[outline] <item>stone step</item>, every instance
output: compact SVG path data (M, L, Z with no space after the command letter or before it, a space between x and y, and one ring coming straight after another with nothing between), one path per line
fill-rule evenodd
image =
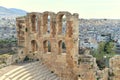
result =
M9 72L4 75L5 77L4 78L0 78L0 80L60 80L58 76L57 78L57 75L53 73L51 73L51 71L44 65L42 65L42 62L32 62L34 63L29 63L19 67L18 68L13 70Z
M44 78L46 77L42 74L47 73L49 72L47 71L44 70L40 71L37 75L39 76L35 77L34 76L34 80L38 80L42 78Z
M41 68L37 67L43 64L38 64L36 65L32 68L32 69L24 71L24 72L18 75L14 78L12 79L14 80L18 80L22 77L28 74L29 73L31 73L39 70Z
M37 80L39 80L40 77L39 74L37 74L34 79ZM45 77L50 74L52 73L50 71L43 74L45 75L42 76L46 76Z
M32 73L27 73L27 74L23 76L18 80L25 80L25 78L29 77L31 74Z
M23 77L17 80L25 80L30 76L36 75L39 71L39 69L40 71L43 66L42 65L38 65L40 66L38 67L33 71L32 71L29 73L23 76L21 76Z
M32 73L26 76L19 80L25 80L31 78L29 77L33 78L34 80L33 76L37 74L39 74L37 73L41 70L46 70L42 68L45 68L43 67L45 66L41 65L36 67L38 67L38 69L33 71L34 72L30 72ZM31 76L32 76L33 77L31 77ZM30 79L30 80L31 80L32 79Z
M56 77L55 80L60 80L60 78L58 77Z
M21 66L17 68L12 70L12 71L9 72L4 75L0 78L0 80L6 80L6 76L7 77L12 74L13 74L19 70L23 67L25 66ZM29 65L29 64L28 63L28 65ZM26 64L26 66L27 66L27 65Z
M22 73L23 73L28 70L32 70L34 66L39 66L38 65L37 63L36 65L32 66L34 65L31 65L26 68L22 68L18 71L16 73L12 73L12 74L7 77L11 79L12 79Z
M19 67L15 69L14 69L5 75L8 75L14 72L17 72L15 71L22 69L20 68L25 68L32 65L33 64L35 64L40 63L38 61L36 62L28 63L25 65Z
M21 69L22 68L26 68L32 65L33 63L35 65L36 64L40 62L32 62L32 63L28 63L25 65L23 65L13 70L6 74L7 75L12 74L10 73L16 72L16 71Z
M17 68L16 68L9 72L3 75L0 79L1 80L10 80L8 78L9 76L14 74L19 71L23 68L28 68L29 66L29 68L33 66L33 64L35 64L40 63L38 61L36 62L28 63L24 65L20 66Z
M34 74L33 74L31 78L28 78L31 80L33 79L36 80L35 77L36 79L35 75L39 75L38 76L42 75L46 72L48 72L48 70L43 67L43 69L39 70L38 73ZM27 80L28 80L28 79L27 79Z
M32 69L28 71L25 71L17 75L13 78L11 79L15 80L18 80L25 75L32 72L33 70L33 73L35 69Z
M55 74L48 79L50 80L55 80L56 77L57 79L57 76Z
M47 78L47 76L53 74L50 72L49 74L45 76L46 75L43 75L39 76L38 80L40 79L41 80L41 78L46 80L50 80ZM42 73L40 74L45 74L46 72ZM36 80L37 80L37 79L36 78Z
M24 80L35 80L30 78L32 78L32 76L31 76L30 76L26 79Z
M46 79L48 80L52 79L50 78L56 74L51 73L53 74L51 74L46 76Z

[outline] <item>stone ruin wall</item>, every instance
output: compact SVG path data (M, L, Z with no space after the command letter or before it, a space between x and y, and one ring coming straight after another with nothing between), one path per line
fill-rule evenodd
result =
M40 13L32 12L34 13L28 13L27 16L19 18L17 18L17 22L18 38L18 43L20 47L19 54L21 60L23 60L23 59L26 55L33 59L42 59L45 65L52 71L57 74L59 74L59 76L64 78L66 80L76 80L77 78L73 70L74 67L77 62L77 60L75 59L78 52L78 14L76 13L72 14L68 12L59 12L56 14L52 12L48 12ZM66 31L64 35L62 32L62 18L65 14L66 18ZM48 16L50 16L50 31L49 34L47 30L48 22ZM66 47L66 51L64 52L62 52L62 42L64 42ZM50 42L51 47L50 52L48 49L48 42ZM68 77L65 76L68 75Z
M72 14L68 12L63 11L59 12L56 15L54 12L50 12L46 11L47 12L39 13L36 12L28 13L27 16L21 17L16 19L17 23L16 22L17 27L18 39L19 50L18 53L19 57L19 61L21 61L27 56L32 59L35 60L37 60L38 59L43 61L43 65L44 63L50 70L58 75L61 79L62 80L96 80L98 76L99 77L102 77L98 80L107 80L109 76L108 75L108 69L106 69L102 71L99 70L96 63L96 59L94 58L90 55L78 55L79 51L78 53L79 43L79 25L78 14L76 13ZM64 35L62 32L62 20L63 16L66 16L66 31ZM63 41L67 49L65 51L62 49L62 45ZM48 31L48 25L51 25L50 26L50 31ZM48 47L48 43L51 46L49 51ZM80 57L80 61L78 64L78 56ZM48 16L50 16L50 19L48 19ZM48 20L50 20L50 24L48 22ZM113 80L115 79L110 79Z
M110 75L109 79L112 80L120 80L120 56L116 55L118 56L115 56L110 59L110 66L109 75Z

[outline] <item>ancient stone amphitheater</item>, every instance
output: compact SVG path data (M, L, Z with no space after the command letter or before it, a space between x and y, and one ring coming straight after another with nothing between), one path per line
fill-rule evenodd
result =
M60 80L58 76L50 71L47 67L43 65L41 61L35 61L37 62L33 62L21 64L14 66L8 67L5 69L11 69L13 70L11 70L7 73L6 73L3 75L2 76L0 79L1 80ZM16 69L13 69L14 67ZM2 71L4 71L3 69Z
M79 54L79 27L78 29L79 21L79 15L76 13L71 14L71 13L64 11L58 12L57 14L53 12L51 12L45 11L47 12L40 13L36 12L28 13L26 16L20 17L16 19L18 43L18 53L13 62L17 62L15 65L11 65L7 67L0 69L0 80L120 80L120 56L116 56L110 59L110 67L103 70L99 70L96 63L96 59L92 56L88 54L83 54ZM27 63L23 62L27 60L28 61ZM61 23L64 21L64 24ZM86 51L86 53L90 52ZM65 18L62 17L66 16L65 17ZM65 25L66 27L63 26Z

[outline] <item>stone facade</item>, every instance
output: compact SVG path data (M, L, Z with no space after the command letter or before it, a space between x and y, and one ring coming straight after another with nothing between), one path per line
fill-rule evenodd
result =
M80 16L76 13L72 14L68 12L63 11L59 12L56 14L53 12L49 12L48 11L41 13L35 12L29 13L25 16L24 17L20 17L16 19L17 23L16 22L17 28L17 32L19 49L18 53L19 57L19 61L22 61L27 55L30 59L35 60L42 60L45 65L52 71L50 72L56 73L61 79L62 80L96 80L97 78L101 78L98 80L107 80L109 75L108 74L108 69L102 70L104 71L99 71L99 70L96 63L96 59L90 55L88 54L83 55L79 55L79 44L79 29L78 24L79 26L78 19L79 21L78 16ZM63 22L64 22L66 27L62 26L64 25ZM63 18L64 15L67 18ZM112 79L115 80L119 80L117 79Z
M33 13L28 13L27 16L15 19L17 20L18 42L18 44L20 47L19 51L20 57L19 59L22 60L26 57L24 56L29 56L29 58L34 59L42 59L45 64L47 65L50 70L59 75L62 79L67 80L77 80L77 76L75 72L74 71L74 67L76 66L77 62L76 56L78 55L78 41L79 43L78 36L78 14L76 13L72 14L68 12L59 12L56 14L53 12L46 12L48 11L41 13L31 12ZM63 33L62 22L63 15L64 17L65 15L66 24L66 28L65 33ZM50 29L48 32L48 25L50 25ZM63 49L63 44L66 47L64 48ZM49 15L50 17L50 18L48 17Z

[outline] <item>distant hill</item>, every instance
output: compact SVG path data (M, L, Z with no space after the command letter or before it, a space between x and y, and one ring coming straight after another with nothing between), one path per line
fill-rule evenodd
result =
M0 6L0 16L22 16L26 15L27 12L23 10L14 8L7 8Z
M9 10L14 13L17 14L21 15L25 15L27 12L23 10L14 8L10 8Z

